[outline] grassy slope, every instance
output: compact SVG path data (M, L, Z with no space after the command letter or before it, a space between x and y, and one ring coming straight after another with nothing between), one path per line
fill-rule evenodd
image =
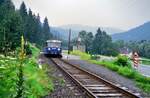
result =
M45 67L44 64L42 69L38 68L38 64L35 62L37 62L37 58L39 54L40 50L34 46L30 45L31 49L33 54L32 53L32 58L29 59L26 65L29 65L24 68L25 69L24 73L25 72L28 78L27 85L34 85L30 88L31 90L30 94L36 98L35 96L39 97L40 96L45 95L49 93L49 91L52 91L53 89L53 84L51 80L51 78L50 80L48 76L47 76Z
M142 64L149 65L150 65L150 61L148 60L144 60L143 59Z
M36 59L39 53L39 49L31 45L31 48L33 53L32 58L26 58L24 64L23 63L24 80L24 97L31 98L40 98L40 96L43 96L49 93L49 91L52 91L53 89L53 84L51 80L52 79L49 79L46 73L46 71L43 66L43 69L38 68L38 64L36 63ZM0 88L0 97L3 98L12 98L12 96L15 96L17 91L16 85L18 78L17 74L18 72L18 67L20 63L20 61L16 58L9 57L5 57L2 55L0 55Z
M144 76L139 73L130 67L123 67L118 65L113 61L100 61L92 60L90 55L79 51L73 51L71 54L80 56L82 60L85 60L91 63L99 65L102 65L108 68L113 71L114 71L123 76L134 80L135 82L136 80L136 84L145 92L149 92L150 90L150 78Z

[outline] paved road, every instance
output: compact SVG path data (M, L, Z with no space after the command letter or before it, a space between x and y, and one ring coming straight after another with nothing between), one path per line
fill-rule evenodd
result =
M63 53L62 52L63 58L64 59L72 60L70 59L76 60L80 60L80 57L78 56L73 55L69 54L70 55Z
M145 76L150 77L150 65L148 65L140 64L138 68L138 71ZM64 53L63 54L63 59L74 60L80 60L80 57L78 56L72 55L68 55Z
M140 64L138 68L139 69L137 70L145 76L150 77L150 65L146 65Z

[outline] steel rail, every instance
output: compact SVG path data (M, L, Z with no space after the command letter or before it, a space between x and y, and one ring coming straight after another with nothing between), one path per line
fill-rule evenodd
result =
M140 96L136 95L136 94L122 88L112 83L107 80L106 80L99 76L84 69L74 65L70 63L65 60L60 59L56 59L59 60L64 63L73 67L87 74L92 77L98 81L99 81L110 87L111 87L119 92L120 92L125 95L131 98L140 98ZM60 69L65 73L66 73L67 76L71 78L70 79L76 83L79 87L85 90L87 95L91 97L89 98L99 98L95 95L93 94L95 93L93 93L79 81L67 71L60 65L59 65L56 63L58 62L53 59L50 60L54 61L52 62L56 64L59 69Z
M84 90L85 91L87 91L85 93L91 98L97 98L94 94L85 87L76 79L68 72L62 67L57 64L57 61L56 63L52 58L51 60L55 65L57 65L57 66L61 71L65 73L65 75L67 75L71 80L72 81L80 88Z

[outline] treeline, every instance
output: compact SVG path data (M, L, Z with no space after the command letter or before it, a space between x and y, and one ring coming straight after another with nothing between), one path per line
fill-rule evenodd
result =
M25 2L23 2L20 7L19 12L22 18L23 22L23 28L24 26L23 30L25 38L26 39L32 43L35 43L39 45L43 45L44 41L48 40L46 39L50 39L52 38L52 34L50 33L50 29L47 17L45 17L44 22L45 23L41 23L40 17L38 13L38 15L33 14L30 8L27 12L26 5L23 3Z
M110 36L104 31L103 31L99 28L98 27L97 34L96 32L95 37L92 32L88 32L84 31L79 32L79 37L72 40L72 45L76 45L79 39L80 39L80 43L81 45L85 45L85 50L87 53L94 54L108 55L111 56L109 55L115 56L119 54L119 52L116 48L114 43L112 41L111 36Z
M98 28L97 32L94 36L92 32L88 32L84 31L79 32L79 34L78 38L73 39L72 42L72 46L75 45L79 44L78 40L79 42L80 40L80 45L85 45L85 49L86 53L94 54L98 54L110 56L116 56L120 53L130 53L134 51L135 51L142 57L150 58L150 41L145 40L137 41L132 41L126 42L122 40L120 40L113 42L111 36L110 36L104 31L103 31L99 28Z
M16 10L14 5L11 0L0 0L0 52L4 52L6 50L12 50L12 51L16 49L16 47L20 46L20 41L21 35L24 35L26 41L28 41L32 43L36 43L37 46L42 46L45 40L52 38L52 34L50 33L50 29L47 17L46 16L43 23L41 22L39 14L37 15L34 14L31 10L30 8L28 11L24 2L22 3L19 10Z
M134 41L124 42L123 40L120 40L115 42L116 43L116 47L119 49L123 48L124 47L128 48L128 52L130 52L134 51L138 52L138 54L142 57L150 58L150 41L144 40L138 41Z

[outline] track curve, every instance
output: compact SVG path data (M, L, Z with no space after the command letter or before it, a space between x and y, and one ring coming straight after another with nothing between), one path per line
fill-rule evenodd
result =
M90 97L91 98L141 98L139 94L138 93L134 93L127 90L129 89L122 87L124 88L120 87L122 86L116 85L106 80L95 74L89 72L81 68L69 63L66 61L61 59L55 58L51 58L52 62L60 69L79 87L83 90L85 91L86 95Z

